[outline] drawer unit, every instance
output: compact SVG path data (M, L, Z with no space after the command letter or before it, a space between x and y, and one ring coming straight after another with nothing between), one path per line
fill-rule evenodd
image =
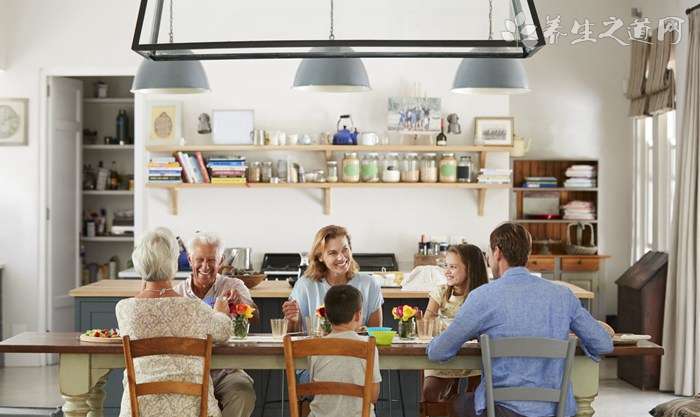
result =
M555 258L537 258L529 258L527 267L530 271L539 272L555 272Z
M561 268L563 272L594 272L599 270L599 258L561 258Z

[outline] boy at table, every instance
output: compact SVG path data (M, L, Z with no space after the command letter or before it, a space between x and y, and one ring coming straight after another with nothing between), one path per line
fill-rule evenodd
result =
M358 335L355 330L361 326L362 302L362 295L355 287L348 285L336 285L329 289L324 298L327 319L331 322L332 330L325 338L337 338L353 340L366 341L366 339ZM366 364L366 360L352 357L328 356L314 356L309 358L309 372L311 380L315 382L326 381L350 383L364 386ZM333 395L316 395L311 402L309 417L348 417L361 415L362 399L353 397ZM381 378L379 367L378 352L375 347L373 371L373 384L372 403L378 400ZM372 404L370 415L374 417L374 408Z
M448 329L433 340L427 348L429 360L442 362L454 357L465 342L486 334L493 338L516 337L538 337L566 340L571 332L577 335L582 349L588 357L595 361L600 361L599 355L613 351L612 338L585 309L570 290L533 275L525 268L531 249L531 237L528 231L520 224L506 223L494 229L490 236L489 264L496 280L472 290ZM561 382L563 363L546 359L509 357L493 360L493 377L494 387L527 387L556 388ZM554 416L556 412L554 403L529 401L496 402L496 417L531 417ZM485 389L483 381L474 393L461 394L453 403L452 414L462 417L485 415ZM569 382L565 416L576 415L576 407L571 386Z

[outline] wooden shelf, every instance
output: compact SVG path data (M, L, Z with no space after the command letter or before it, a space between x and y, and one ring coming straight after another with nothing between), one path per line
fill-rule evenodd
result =
M89 237L81 236L81 241L88 242L134 242L134 236L103 236Z
M83 145L83 149L86 150L134 150L134 145Z
M528 224L563 224L576 223L578 222L595 224L598 223L598 220L588 220L566 219L545 220L531 219L516 219L511 221L515 223Z
M196 145L174 146L158 146L147 146L145 150L155 153L192 152L196 151L207 152L220 152L277 151L322 152L431 152L439 153L446 152L510 152L513 148L509 146L489 146L467 145L445 146L399 145L380 145L376 146L350 145L296 145L274 146L246 145Z
M94 190L82 190L83 195L108 196L129 196L134 195L134 190L106 190L102 191Z
M598 188L577 188L555 187L547 188L545 187L539 188L517 187L513 187L513 191L524 192L522 191L545 192L549 191L568 192L598 192Z
M107 104L134 104L134 100L133 96L128 98L84 98L83 101L84 103Z

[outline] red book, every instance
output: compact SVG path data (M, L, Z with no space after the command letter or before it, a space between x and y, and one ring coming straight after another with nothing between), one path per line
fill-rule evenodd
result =
M182 152L175 152L174 156L182 168L182 174L183 182L187 183L191 183L192 181L189 176L187 169L187 165L185 165L185 161Z
M202 174L204 184L205 183L211 183L210 178L207 170L205 164L204 159L200 151L196 151L195 156Z

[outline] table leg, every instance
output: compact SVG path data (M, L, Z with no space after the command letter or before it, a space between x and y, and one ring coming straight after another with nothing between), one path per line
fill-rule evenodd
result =
M577 412L576 417L592 417L595 413L592 403L598 395L599 383L599 363L592 360L585 356L575 356L572 375L572 380L574 396L577 404Z
M90 409L87 403L88 394L83 395L62 395L63 400L64 398L64 403L62 407L63 415L66 417L86 417Z
M102 388L109 369L90 369L90 363L91 359L89 354L61 354L59 358L59 388L65 402L62 408L65 417L102 417L102 403L104 399L104 392Z
M98 380L94 387L91 388L87 396L86 402L89 407L90 411L87 413L87 417L103 417L103 406L106 394L103 388L106 382L107 374L106 374L99 379Z

